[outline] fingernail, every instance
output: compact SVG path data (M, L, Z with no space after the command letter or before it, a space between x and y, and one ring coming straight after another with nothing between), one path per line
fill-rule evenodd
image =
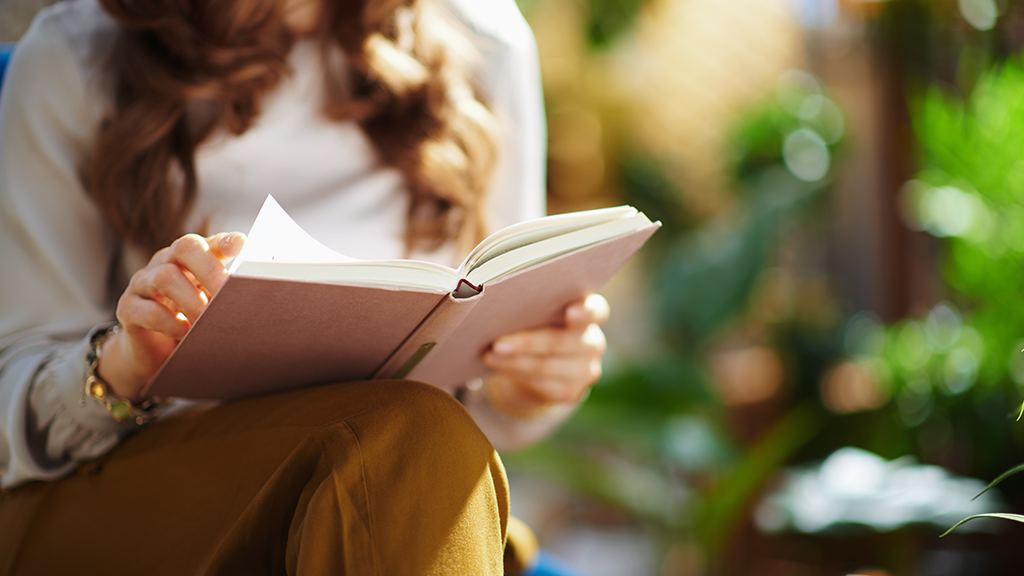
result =
M223 237L221 242L222 246L222 250L226 252L238 247L239 244L245 240L245 235L240 233L232 233Z
M493 346L493 350L495 353L505 355L513 353L515 350L515 346L511 341L505 340L500 340L495 342Z

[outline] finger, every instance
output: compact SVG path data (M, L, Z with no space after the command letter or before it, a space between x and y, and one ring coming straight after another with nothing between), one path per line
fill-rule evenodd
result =
M591 324L583 328L566 328L550 327L513 333L498 338L492 345L491 351L498 355L506 356L523 354L538 355L577 355L587 353L603 354L606 348L606 340L599 326Z
M601 374L601 361L599 356L544 356L520 355L507 357L488 354L483 358L484 364L497 372L510 374L527 381L553 381L565 384L585 386L595 383Z
M203 290L211 297L217 292L226 280L227 274L223 261L218 257L219 252L215 252L206 238L192 234L188 234L174 241L169 248L166 257L169 262L176 264L192 274L200 284ZM223 247L223 240L216 242L219 247Z
M525 354L536 355L562 355L571 354L577 351L584 329L569 329L553 327L548 327L509 334L498 338L492 345L492 351L496 354L504 356L512 356Z
M153 300L174 312L182 312L190 322L194 322L205 308L209 298L198 288L178 265L170 263L147 267L145 273L134 276L130 288L133 293L141 297ZM174 306L169 306L165 300L170 300Z
M160 333L175 340L179 340L184 337L190 327L190 323L179 316L171 310L153 300L134 296L126 296L119 301L116 316L119 323L127 329L135 327Z
M498 401L496 406L500 406L507 412L510 407L514 413L530 413L540 407L549 405L564 395L559 392L552 395L551 390L560 390L560 383L527 383L512 375L498 372L490 375L484 384L488 398L493 404L496 396Z
M226 232L203 238L195 234L187 235L189 241L199 238L205 241L211 253L219 259L224 259L236 256L240 253L242 248L246 240L246 235L240 232ZM171 261L173 257L170 246L157 251L151 259L149 263L154 264L165 263Z
M592 294L584 299L574 302L567 307L565 319L566 325L570 327L582 327L592 323L597 324L602 324L606 322L610 313L610 308L606 299L602 296L598 294Z
M589 388L589 384L581 382L569 382L564 380L549 378L525 378L515 374L497 372L489 378L498 378L505 391L505 396L521 399L521 403L545 404L552 403L571 403L579 401Z
M185 316L179 306L172 300L161 294L154 294L151 299L169 310L176 315L181 314Z

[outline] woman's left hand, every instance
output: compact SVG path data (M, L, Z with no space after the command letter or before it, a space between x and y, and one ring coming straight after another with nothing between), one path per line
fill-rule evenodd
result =
M563 326L553 326L509 334L496 339L489 350L483 355L483 363L494 371L485 384L488 394L496 408L513 416L529 416L554 403L572 403L580 400L601 375L601 361L606 348L606 339L600 327L609 316L609 303L601 296L595 294L571 304L566 308Z

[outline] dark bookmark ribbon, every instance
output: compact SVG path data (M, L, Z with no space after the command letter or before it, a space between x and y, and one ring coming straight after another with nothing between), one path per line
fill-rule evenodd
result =
M419 348L401 367L392 377L396 379L402 379L408 376L412 371L425 357L432 349L436 346L437 342L428 342L419 347Z

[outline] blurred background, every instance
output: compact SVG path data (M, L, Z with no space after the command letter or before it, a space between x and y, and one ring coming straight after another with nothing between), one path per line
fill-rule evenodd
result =
M549 208L553 213L629 202L665 226L604 292L612 304L605 374L584 405L553 439L505 457L514 495L513 512L533 527L545 547L590 575L838 575L949 576L1018 574L1024 527L1010 521L976 521L938 537L961 518L980 512L1024 512L1024 478L1012 477L978 499L972 498L1005 470L1024 462L1024 422L1017 422L1024 393L1024 64L1024 3L1005 0L518 0L539 42L549 128ZM15 41L45 0L0 0L0 41Z
M1024 481L1011 479L974 501L987 482L1024 461L1024 422L1017 423L1024 382L1024 274L1024 69L1019 52L1024 42L1024 2L988 0L519 0L539 42L549 125L549 205L553 212L629 202L665 224L637 259L605 289L613 310L605 375L575 417L549 442L506 457L519 515L535 528L544 544L593 576L615 574L796 576L862 574L921 576L1021 574L1018 551L1024 533L1015 522L969 523L942 539L938 536L960 519L978 512L1020 512L1024 504Z

